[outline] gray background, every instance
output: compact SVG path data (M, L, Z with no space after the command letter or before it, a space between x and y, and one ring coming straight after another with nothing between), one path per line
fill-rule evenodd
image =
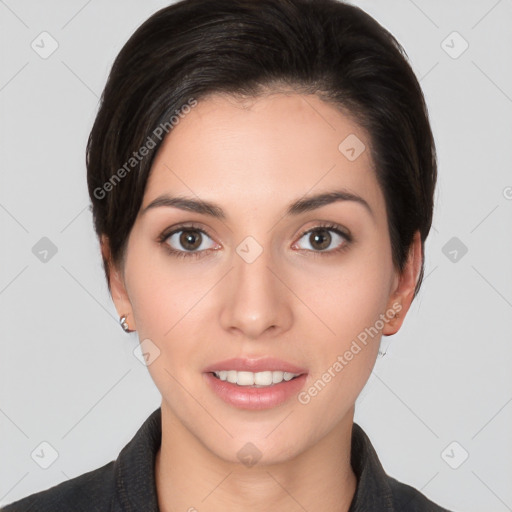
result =
M111 63L130 34L166 1L56 1L0 0L0 152L1 156L0 219L2 246L0 272L1 356L0 361L0 504L5 504L91 470L114 459L150 413L159 406L160 397L143 364L132 354L139 339L122 333L106 286L88 204L85 174L85 144ZM512 510L512 239L512 67L512 1L368 0L355 2L391 31L404 46L426 95L439 157L439 177L434 224L426 246L426 278L399 334L383 339L386 354L379 359L369 383L358 400L356 420L369 435L387 472L450 509L471 512ZM42 59L41 52L51 50L52 38L39 35L46 30L59 45L53 54ZM58 252L44 256L45 237L52 241ZM42 441L54 447L59 457L45 470L39 465L51 462L52 451Z

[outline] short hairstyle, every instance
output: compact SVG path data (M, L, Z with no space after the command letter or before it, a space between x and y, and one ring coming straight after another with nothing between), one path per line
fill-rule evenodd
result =
M112 262L118 264L124 261L127 240L141 205L152 163L165 135L191 104L216 93L253 97L282 89L316 94L356 121L368 134L377 180L385 198L394 269L403 272L415 232L419 230L422 242L422 263L413 298L417 295L424 276L424 244L432 223L434 194L437 176L436 152L424 96L403 48L391 34L361 8L335 0L182 0L156 12L135 31L115 59L102 95L99 109L87 143L86 159L88 187L96 234L108 237ZM108 263L103 255L105 275L110 289Z

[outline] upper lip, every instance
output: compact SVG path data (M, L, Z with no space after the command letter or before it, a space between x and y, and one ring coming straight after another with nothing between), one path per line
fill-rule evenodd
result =
M204 370L204 372L210 372L226 370L247 371L253 372L272 371L282 371L297 374L307 373L307 370L298 366L276 358L265 357L267 358L254 359L248 358L234 358L217 362L208 366Z

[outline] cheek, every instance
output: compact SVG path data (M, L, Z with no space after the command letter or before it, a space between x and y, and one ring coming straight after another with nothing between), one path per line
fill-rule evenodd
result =
M317 286L308 278L310 290L307 303L323 323L316 320L309 322L309 333L316 346L312 354L314 361L315 372L314 379L320 379L319 387L324 384L331 389L326 394L334 394L333 399L341 401L355 399L366 382L374 365L378 352L383 325L380 315L385 312L388 298L388 291L391 268L391 263L380 255L375 249L348 257L338 266L332 266L329 275L315 276Z
M330 329L325 331L331 334L333 339L338 339L341 345L355 337L363 330L374 325L380 314L384 312L388 301L389 283L391 272L391 263L378 255L377 251L355 253L341 262L338 266L332 265L328 272L308 278L308 301L312 309Z
M173 337L174 332L179 330L180 324L189 323L197 308L196 303L204 294L205 287L209 284L201 277L202 273L196 270L189 270L185 272L184 269L194 269L189 265L185 265L166 254L165 250L155 244L155 247L133 247L126 264L127 273L129 277L128 290L140 338L150 338L161 341Z
M184 265L175 262L163 252L159 257L140 250L131 252L129 264L130 277L129 291L140 341L148 339L159 349L158 356L147 368L153 380L163 396L173 396L174 403L188 408L187 395L183 393L179 382L187 389L194 389L200 365L197 361L197 354L201 354L201 346L205 341L204 328L204 305L208 300L208 296L201 299L212 285L201 272L183 272Z
M379 273L353 273L349 275L332 279L327 290L314 296L314 303L311 308L322 313L322 319L329 329L317 323L317 328L313 330L313 322L309 323L309 331L313 344L309 344L310 360L313 371L308 380L308 384L299 401L308 408L309 414L323 416L325 424L335 424L346 414L353 405L370 376L378 354L382 328L377 322L385 307L385 302L375 287L380 285ZM325 334L319 335L322 330Z

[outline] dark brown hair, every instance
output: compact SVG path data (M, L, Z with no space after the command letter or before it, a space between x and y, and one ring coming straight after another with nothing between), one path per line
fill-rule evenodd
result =
M112 263L123 262L128 237L141 205L152 162L165 136L193 103L217 92L254 97L266 91L293 88L296 92L314 93L352 116L369 134L371 154L379 184L385 197L394 267L403 272L415 231L420 230L422 245L422 264L414 295L418 293L424 274L424 243L432 223L434 194L437 176L436 152L423 94L402 47L390 33L360 8L335 0L181 0L157 12L141 25L126 43L115 60L102 95L101 102L87 145L87 180L96 234L108 237ZM103 262L108 284L109 279L108 264L104 257Z

